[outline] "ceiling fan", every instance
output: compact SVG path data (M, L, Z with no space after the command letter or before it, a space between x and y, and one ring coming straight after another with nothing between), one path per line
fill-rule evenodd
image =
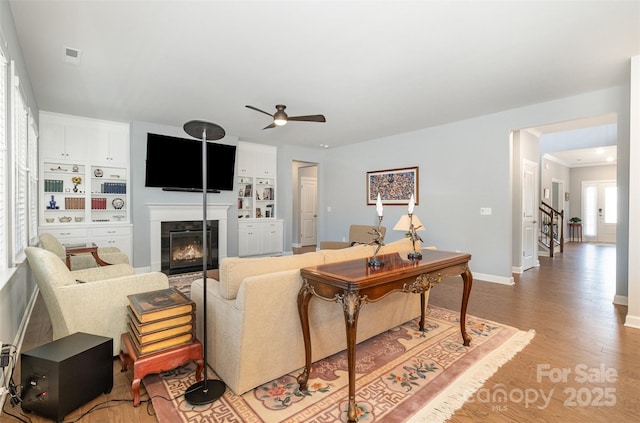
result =
M284 110L286 109L286 105L277 105L275 106L277 110L273 115L269 113L250 105L246 105L247 108L263 113L272 117L274 121L269 125L262 129L266 129L273 128L277 126L281 126L286 125L288 121L296 121L319 122L326 122L324 115L293 116L289 117Z

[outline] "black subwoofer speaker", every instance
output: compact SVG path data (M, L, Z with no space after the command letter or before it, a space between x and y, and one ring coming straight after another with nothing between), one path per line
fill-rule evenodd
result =
M76 333L30 350L21 354L22 409L60 422L64 419L65 415L83 405L103 393L109 393L113 386L113 339L84 333Z

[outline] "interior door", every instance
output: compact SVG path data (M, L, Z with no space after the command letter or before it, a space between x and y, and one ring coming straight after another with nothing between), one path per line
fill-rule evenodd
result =
M302 246L310 246L317 245L317 180L313 178L302 177L301 180L300 190L301 208L301 242Z
M523 160L522 188L523 212L522 229L523 227L522 238L522 249L523 253L522 266L523 271L534 267L536 258L535 255L537 243L536 236L536 230L537 200L536 202L538 164L528 160Z

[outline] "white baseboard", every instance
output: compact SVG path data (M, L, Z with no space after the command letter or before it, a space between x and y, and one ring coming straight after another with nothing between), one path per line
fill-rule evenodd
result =
M16 354L19 355L22 350L22 346L26 333L27 327L37 299L39 290L36 286L26 307L25 312L19 326L15 339L12 341L15 346L17 351ZM3 381L8 381L11 376L13 369L11 366L7 366L4 370ZM4 404L6 397L6 393L3 393L0 397L0 403ZM0 414L2 414L1 409Z
M625 306L628 306L628 298L627 296L615 295L613 300L613 304Z
M627 315L626 318L624 326L640 329L640 316L633 316Z
M494 275L487 274L481 273L473 272L473 280L479 280L496 283L507 285L513 285L514 281L513 277L505 277Z

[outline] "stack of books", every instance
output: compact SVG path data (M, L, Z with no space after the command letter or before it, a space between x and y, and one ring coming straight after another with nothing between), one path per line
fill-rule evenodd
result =
M169 288L155 291L129 295L128 316L129 335L138 356L142 356L193 342L195 338L195 303L180 291L174 288Z

